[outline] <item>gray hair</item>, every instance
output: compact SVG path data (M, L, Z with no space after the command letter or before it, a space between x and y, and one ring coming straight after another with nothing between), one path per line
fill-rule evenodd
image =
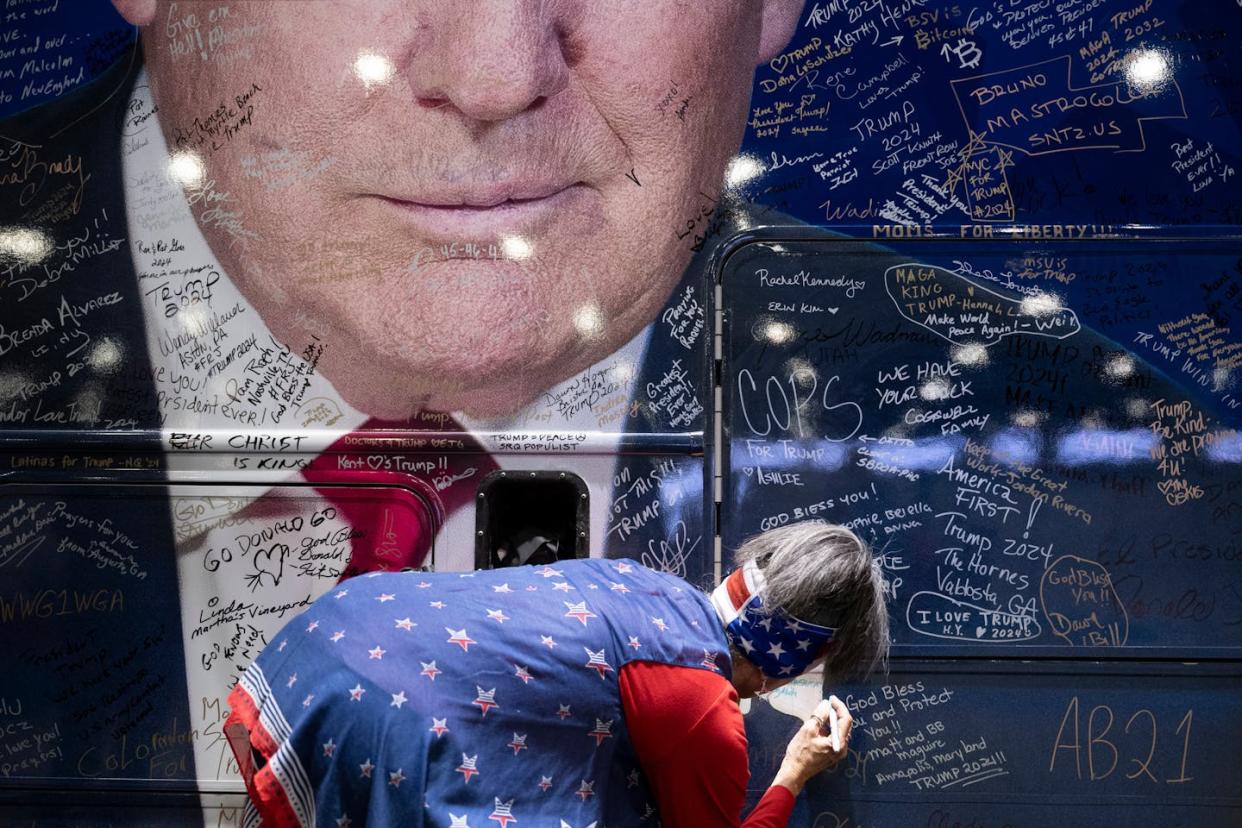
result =
M889 621L885 598L885 580L879 561L873 558L865 543L850 529L816 520L799 522L767 531L744 542L735 555L739 566L753 560L763 573L766 585L762 597L766 607L777 607L797 619L837 629L825 666L826 679L836 681L855 676L865 677L886 663L889 645Z

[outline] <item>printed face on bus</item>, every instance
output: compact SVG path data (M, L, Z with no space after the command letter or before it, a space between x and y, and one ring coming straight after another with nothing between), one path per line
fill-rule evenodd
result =
M423 407L485 415L512 412L550 386L604 357L636 335L658 312L691 258L690 239L676 237L707 194L718 194L726 164L741 142L755 66L780 52L798 23L802 0L599 0L328 0L212 3L114 0L129 21L142 26L142 46L161 125L171 152L194 152L203 169L189 201L213 251L277 337L298 353L314 334L326 344L318 367L353 405L376 416L401 417ZM203 128L223 103L229 125L202 142Z

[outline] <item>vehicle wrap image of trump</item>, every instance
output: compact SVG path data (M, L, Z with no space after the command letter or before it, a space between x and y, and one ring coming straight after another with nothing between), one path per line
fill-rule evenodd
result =
M489 432L536 429L591 435L607 443L562 464L590 481L612 481L625 434L706 433L707 262L712 245L735 232L745 210L725 211L724 172L742 141L755 66L779 53L797 26L802 2L406 2L365 0L229 3L116 0L115 7L140 35L97 80L0 123L4 164L27 172L0 185L4 288L0 412L15 435L58 431L163 459L144 479L183 481L212 468L221 443L240 451L230 478L265 490L293 483L317 515L336 514L317 529L343 539L373 528L323 493L322 483L363 483L335 466L342 441L393 430L463 433L460 452L429 489L442 540L475 536L469 504L486 473L515 460L483 453ZM250 640L269 640L294 611L347 575L371 568L363 542L352 542L353 564L276 574L203 565L238 532L270 533L279 520L279 498L240 499L211 526L182 521L176 496L152 486L137 505L104 499L72 508L125 531L142 582L123 582L145 609L141 623L96 629L99 651L123 653L138 638L150 643L135 665L159 677L156 710L134 721L193 721L190 711L225 696L247 656L230 625L212 626L232 597L287 609L247 619ZM592 497L590 554L637 554L671 539L675 555L648 563L700 581L709 545L697 459L680 507L616 536L605 533L614 493L606 482ZM179 743L168 766L177 779L231 779L225 745ZM70 582L77 561L61 556L26 586L37 589ZM470 569L468 543L442 543L437 569ZM618 398L607 415L572 400L584 384ZM423 564L433 539L427 535L383 569ZM93 735L69 734L65 753L107 755ZM282 450L298 448L258 475L247 451ZM83 521L53 529L83 549ZM372 473L368 481L408 485L408 475Z
M777 53L796 27L801 2L486 2L466 4L387 2L235 3L228 5L229 30L258 31L252 58L221 63L177 47L194 4L117 0L118 9L142 30L142 55L164 143L190 165L188 190L202 194L191 208L214 256L278 341L300 344L317 336L324 350L318 367L351 406L372 416L398 421L424 409L488 416L513 414L555 384L619 350L656 317L691 260L691 242L664 231L697 214L705 195L719 195L724 167L741 143L754 68ZM312 174L296 186L274 190L254 170L275 157ZM655 110L671 81L688 104L680 115ZM217 129L203 128L218 100L235 113ZM498 252L474 258L467 245Z

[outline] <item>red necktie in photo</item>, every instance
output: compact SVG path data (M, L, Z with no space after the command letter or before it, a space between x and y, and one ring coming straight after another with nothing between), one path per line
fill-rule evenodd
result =
M374 571L396 571L425 564L437 531L454 511L474 499L479 481L499 466L477 440L454 420L446 418L435 433L415 429L410 423L371 419L320 454L303 470L303 475L354 530L351 539L351 557L340 579ZM419 476L400 468L399 460L425 473ZM393 487L387 492L377 487Z

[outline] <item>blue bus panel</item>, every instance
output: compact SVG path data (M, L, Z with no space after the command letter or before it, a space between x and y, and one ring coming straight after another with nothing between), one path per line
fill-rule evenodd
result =
M239 669L298 608L358 571L426 566L449 570L550 555L628 557L709 588L747 535L805 518L847 522L869 541L889 576L893 672L856 688L805 678L747 713L755 793L765 784L808 697L837 692L865 724L847 766L809 786L791 825L826 826L1236 825L1237 666L1242 638L1242 348L1241 11L1231 0L756 0L752 3L497 3L485 13L399 0L0 0L0 646L13 661L0 682L0 823L241 826L243 788L218 731Z

